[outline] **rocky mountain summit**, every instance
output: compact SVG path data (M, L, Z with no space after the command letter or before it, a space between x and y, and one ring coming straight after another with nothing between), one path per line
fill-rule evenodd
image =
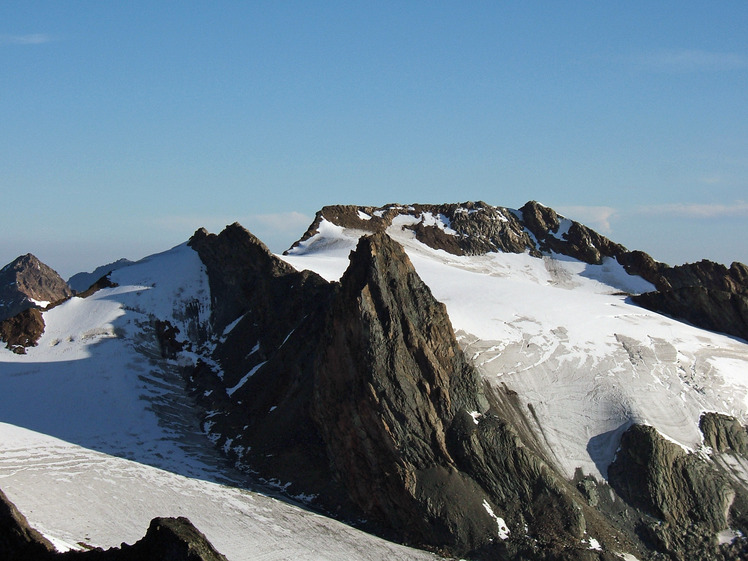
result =
M561 216L552 209L534 201L529 201L518 210L495 206L479 201L456 204L430 205L415 204L408 206L393 204L382 207L326 206L319 211L309 228L287 253L291 252L319 232L319 226L324 221L345 228L367 232L384 231L399 219L411 217L401 223L414 232L416 239L430 247L456 255L479 255L491 252L529 253L538 257L552 253L568 256L590 264L600 264L606 258L614 258L631 274L640 276L654 285L656 290L649 293L635 296L636 302L643 307L678 318L703 328L726 333L748 340L748 266L735 261L729 268L707 260L673 267L656 261L642 251L631 251L580 223Z
M72 291L65 281L52 269L30 254L25 254L0 269L0 321L11 317L26 309L34 307L42 308L51 303L55 303L71 296Z

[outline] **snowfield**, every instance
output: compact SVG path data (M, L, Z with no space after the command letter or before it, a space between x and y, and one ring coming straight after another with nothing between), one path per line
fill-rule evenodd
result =
M34 526L53 541L60 551L78 546L79 542L102 547L119 547L123 541L131 544L143 537L151 519L156 516L186 516L230 561L253 560L331 560L435 560L436 556L387 542L338 522L264 495L195 478L186 477L131 461L100 453L22 428L0 423L0 438L3 444L0 456L0 486Z
M75 298L43 313L46 328L36 347L28 348L26 356L0 350L0 487L28 519L61 549L78 547L79 542L104 548L137 541L144 535L152 518L159 516L187 516L230 561L262 559L326 559L331 560L434 559L428 554L387 542L288 503L246 489L252 484L220 455L197 422L191 399L185 393L179 365L192 362L201 348L181 352L177 360L162 360L154 333L154 320L168 320L181 334L209 331L210 297L206 270L195 252L185 244L113 272L110 279L119 286L102 289L85 299Z
M548 446L562 472L571 478L577 468L598 478L607 476L607 465L613 460L620 434L633 423L650 424L668 438L693 451L702 446L698 422L703 411L718 411L734 416L744 423L748 420L748 346L745 341L699 329L632 304L627 295L652 290L653 286L639 277L629 276L615 260L608 259L601 265L590 265L559 254L538 259L527 254L492 253L480 256L457 256L427 247L416 240L412 231L402 227L420 220L410 216L398 216L387 233L403 245L417 271L437 299L445 303L460 344L488 382L514 390L533 413L536 433ZM329 280L338 280L347 266L347 257L361 233L322 222L319 233L282 258L298 269L312 269Z

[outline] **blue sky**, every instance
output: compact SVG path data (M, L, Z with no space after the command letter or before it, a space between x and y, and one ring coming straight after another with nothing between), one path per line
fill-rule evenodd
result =
M123 257L135 259L185 241L200 225L215 231L238 220L279 252L301 235L321 205L342 203L371 204L480 200L514 208L535 199L593 227L631 249L641 249L670 264L707 258L725 263L748 258L748 2L710 2L139 2L3 2L0 6L0 209L0 265L30 251L65 276Z

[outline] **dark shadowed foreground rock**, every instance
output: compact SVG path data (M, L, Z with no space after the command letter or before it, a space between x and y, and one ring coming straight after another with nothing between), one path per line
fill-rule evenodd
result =
M227 561L191 523L187 518L156 518L152 520L145 536L133 545L122 544L121 548L113 548L106 550L97 548L84 551L70 551L63 553L56 552L52 544L37 531L30 527L26 519L0 490L0 558L4 561L50 561L68 559L79 559L91 561Z
M152 520L145 536L133 545L122 544L121 548L113 548L106 550L96 549L80 552L68 552L57 555L53 558L89 561L141 561L145 560L160 561L227 561L225 557L217 551L201 532L197 530L187 518L183 517L176 518L156 518Z
M37 531L30 527L26 519L0 489L0 559L10 561L23 561L37 559L41 559L55 551L53 545Z

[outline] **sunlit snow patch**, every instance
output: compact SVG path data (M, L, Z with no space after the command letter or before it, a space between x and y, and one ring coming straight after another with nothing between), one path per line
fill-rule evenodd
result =
M498 527L498 535L501 540L505 540L509 538L510 531L505 522L504 519L496 515L489 504L485 499L483 502L483 506L488 514L488 515L496 520Z

